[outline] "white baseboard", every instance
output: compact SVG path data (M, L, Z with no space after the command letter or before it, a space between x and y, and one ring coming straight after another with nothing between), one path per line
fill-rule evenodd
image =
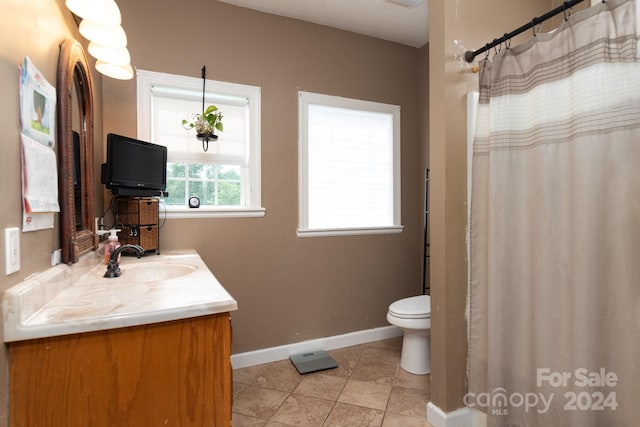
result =
M473 427L487 427L487 417L486 413L485 413L473 408L470 409L470 410L472 418L472 423Z
M482 427L478 424L476 424L481 417L479 411L473 411L469 408L465 407L457 409L451 412L445 412L437 406L431 402L427 402L427 421L434 427ZM486 417L485 419L485 427L486 427Z
M237 369L272 362L287 359L290 355L305 352L319 350L329 350L357 345L375 341L397 337L403 334L402 330L394 325L366 330L353 332L345 334L274 347L241 353L231 355L231 362L233 369Z

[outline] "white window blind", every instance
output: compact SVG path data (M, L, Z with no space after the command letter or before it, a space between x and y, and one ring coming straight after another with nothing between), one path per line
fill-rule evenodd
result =
M200 141L195 138L195 130L186 131L181 124L182 119L190 119L192 114L186 112L198 112L202 110L202 100L192 99L178 99L172 96L166 96L163 88L153 87L151 139L168 147L168 162L199 162L204 163L213 162L230 163L244 165L248 163L249 150L247 150L249 117L248 106L245 99L244 105L231 104L218 101L214 103L223 113L224 132L215 132L221 137L220 141L210 141L208 150L204 152ZM215 102L205 101L206 106Z
M400 231L400 145L399 136L400 110L398 106L309 93L300 91L300 220L299 235L334 234L352 234Z

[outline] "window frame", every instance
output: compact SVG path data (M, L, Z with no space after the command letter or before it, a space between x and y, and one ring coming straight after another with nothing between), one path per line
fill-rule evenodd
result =
M247 188L245 194L246 206L235 207L231 206L190 208L187 206L165 205L167 218L203 218L226 217L265 217L265 209L261 204L261 88L256 86L211 80L206 79L207 93L212 93L245 97L248 101L250 120L248 172L249 176L245 184ZM152 111L153 87L158 86L202 92L203 79L137 69L137 134L138 139L150 141L152 120L151 115Z
M298 147L299 193L299 222L297 232L298 237L311 237L401 233L404 227L401 223L401 108L397 105L348 98L309 92L298 91L298 111L299 129ZM308 175L309 160L308 155L308 121L309 105L317 105L390 114L392 116L393 130L392 155L393 181L392 185L393 197L393 224L388 226L331 228L310 228L308 222L309 217L308 192L309 188Z

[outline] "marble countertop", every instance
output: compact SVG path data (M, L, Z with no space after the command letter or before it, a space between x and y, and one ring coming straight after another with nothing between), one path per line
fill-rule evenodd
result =
M98 256L91 254L91 259L72 266L60 265L27 278L22 282L6 290L3 295L4 341L8 342L126 327L195 317L237 310L237 303L219 282L196 252L192 251L166 251L161 255L150 255L140 258L123 256L120 265L123 274L117 278L103 278L106 267Z

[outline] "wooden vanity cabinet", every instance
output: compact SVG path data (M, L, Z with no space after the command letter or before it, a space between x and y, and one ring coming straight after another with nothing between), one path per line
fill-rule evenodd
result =
M208 426L229 427L231 423L231 329L229 312L188 319L124 328L9 343L10 407L10 426L33 427L76 427Z

